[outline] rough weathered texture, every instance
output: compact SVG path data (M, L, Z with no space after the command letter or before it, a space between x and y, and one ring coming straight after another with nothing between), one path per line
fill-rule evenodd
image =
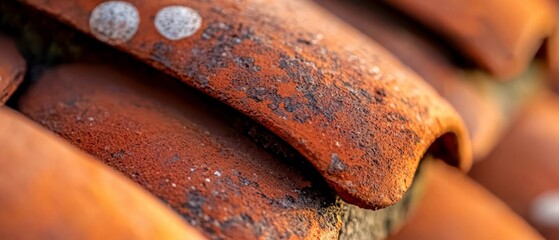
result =
M424 165L433 159L429 156L423 159L417 172L412 185L402 200L395 204L389 207L375 211L360 208L353 205L347 205L343 219L343 223L339 239L340 240L371 239L385 239L407 223L409 217L410 209L414 209L422 197L425 186L425 178L422 170Z
M506 125L505 120L493 91L480 91L476 81L462 77L460 72L465 70L459 68L452 62L454 55L441 43L441 39L432 38L417 22L412 22L401 14L389 8L380 2L367 0L350 0L346 1L334 0L313 0L372 38L395 55L405 64L416 72L431 85L446 99L451 103L464 120L471 140L474 160L482 160L496 144Z
M192 225L204 230L205 234L212 239L237 239L240 235L245 239L337 239L341 226L342 204L310 165L306 165L302 157L290 155L283 160L268 153L235 130L231 122L239 121L239 114L229 113L220 109L216 102L160 74L134 70L120 63L119 69L101 64L75 64L62 66L44 73L43 77L22 96L19 106L22 112L59 134L72 143L130 177L169 205Z
M407 13L446 37L462 52L470 57L478 64L500 78L508 79L524 71L540 47L544 39L550 36L555 26L556 19L554 13L553 6L549 0L533 0L529 1L521 0L391 0L386 2Z
M0 203L0 239L174 239L203 239L198 233L188 226L175 214L143 190L122 176L52 135L16 113L4 108L0 108Z
M559 157L558 153L559 141L559 97L541 93L541 98L531 104L528 108L523 111L501 143L487 159L472 169L471 176L505 202L515 211L522 216L534 226L548 239L559 239L559 222L557 218L557 212L538 205L534 200L547 193L559 191ZM541 207L545 208L543 215L550 214L555 217L555 224L548 221L538 221L542 218L536 209ZM556 199L554 205L559 204L559 199Z
M417 197L417 187L410 188L403 200L388 208L376 211L359 208L339 201L318 175L300 156L269 137L271 133L218 104L185 87L178 87L163 76L144 72L136 73L103 65L86 64L65 66L46 72L44 76L21 97L20 104L21 110L35 120L60 134L73 143L129 176L169 204L192 224L202 228L210 238L234 239L241 235L246 239L335 239L341 230L340 239L353 239L364 234L382 239L406 219L409 206ZM246 133L261 146L251 143L238 132ZM269 148L281 155L272 156L259 147ZM240 129L234 130L231 125Z
M420 201L415 212L412 212L411 219L402 229L389 239L430 239L434 240L463 239L516 239L520 240L537 239L543 239L539 234L504 204L480 186L460 172L446 166L440 162L436 161L425 167L425 182L427 188L424 195L424 199Z
M14 92L22 81L26 70L26 65L25 61L16 49L15 44L11 40L4 36L0 34L0 105L3 105Z
M141 21L138 31L130 41L113 45L152 65L242 112L275 133L299 151L319 172L344 200L371 209L386 207L400 200L411 183L419 161L433 143L434 153L463 169L468 169L470 164L469 143L462 122L454 111L428 86L417 76L409 71L383 49L306 1L266 1L260 0L238 1L229 0L209 1L131 1L138 9ZM159 9L172 4L185 5L197 11L203 19L201 30L189 38L178 41L169 41L158 34L151 21ZM44 11L76 28L89 34L89 14L101 0L25 0L24 2Z

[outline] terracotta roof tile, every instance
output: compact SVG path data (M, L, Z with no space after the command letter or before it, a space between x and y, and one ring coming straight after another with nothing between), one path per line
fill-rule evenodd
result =
M0 176L0 239L42 239L46 237L59 239L204 239L196 231L184 224L180 218L147 193L125 178L75 149L18 114L5 108L0 108Z
M472 143L474 160L481 160L496 143L503 129L501 126L505 125L505 121L499 105L493 95L478 90L477 86L460 72L464 71L453 63L447 49L440 46L440 40L431 38L428 33L422 32L418 28L417 24L410 22L403 16L380 3L366 0L341 1L333 0L314 0L327 9L369 36L391 52L405 64L417 73L437 90L458 112L464 120Z
M471 152L462 122L455 112L443 101L418 77L404 67L381 47L352 30L313 5L301 1L275 2L256 0L243 2L222 0L219 4L206 2L188 2L189 8L196 10L203 19L200 30L189 38L178 41L166 40L149 21L161 9L175 1L138 1L135 6L138 16L127 10L128 16L143 19L133 37L119 41L101 38L108 43L177 78L247 115L279 136L300 152L321 174L344 200L363 207L375 209L388 206L400 200L412 181L418 162L432 144L442 145L435 154L464 169L469 168ZM39 0L26 0L25 2L84 32L95 35L105 31L90 20L89 15L100 2L91 0L68 1L52 0L47 4ZM135 22L125 19L130 31L135 30ZM106 31L111 36L119 32Z
M29 82L13 102L24 114L135 181L165 203L211 239L234 239L241 235L247 239L310 239L383 238L402 222L420 187L410 185L426 172L427 192L410 221L394 239L541 239L539 235L496 198L455 169L437 162L419 171L420 160L429 163L433 156L466 171L470 167L471 149L476 160L488 159L475 166L472 175L548 238L557 238L559 192L555 156L559 140L555 122L559 121L559 99L546 94L537 99L514 120L519 108L542 91L541 78L553 78L559 69L554 53L559 50L559 37L553 35L547 43L547 70L533 59L543 40L552 33L557 17L546 0L425 1L403 0L389 2L314 0L364 33L364 34L307 1L226 0L204 1L183 1L21 0L25 7L17 17L26 24L14 34L30 65ZM13 92L23 77L25 63L9 40L0 37L0 58L0 104ZM27 218L13 222L13 229L1 228L7 234L23 234L21 225L30 224L29 234L43 234L44 221L29 223L28 213L13 212L19 205L5 215ZM119 216L92 228L104 227L119 234L129 234L130 216ZM155 211L141 214L162 214L174 227L155 234L190 230L159 206ZM125 193L102 182L85 182L87 189L106 189L108 202ZM65 33L42 37L51 27L31 26L35 19ZM49 140L46 147L31 145L40 150L53 144L52 156L70 151ZM74 176L68 171L60 174L73 183L84 183L83 176ZM75 234L95 234L82 229L81 216L67 215L78 220ZM0 2L0 11L19 5L14 1ZM28 135L23 134L6 146L21 144ZM31 153L0 149L28 159ZM60 59L65 63L53 67L48 59ZM83 198L80 191L73 191L69 198ZM38 212L50 218L41 205L36 205ZM116 214L105 209L97 214ZM59 233L66 238L75 233ZM69 201L70 208L80 201ZM50 171L57 173L67 165ZM153 201L138 197L134 201ZM472 59L477 66L467 66Z
M171 207L192 225L202 229L210 239L232 239L243 234L243 239L337 239L341 226L342 207L331 190L301 157L295 156L278 157L270 154L236 130L234 123L243 121L243 117L228 110L221 110L222 106L190 89L178 85L167 77L147 71L136 71L121 64L118 70L108 64L74 64L61 66L45 72L43 76L20 100L20 110L32 119L61 135L70 142L116 169L144 187ZM258 126L254 125L250 131L256 131Z
M72 143L128 176L168 204L194 226L201 228L207 236L213 239L234 238L242 234L245 239L278 238L303 239L336 239L341 231L341 239L358 236L370 236L385 237L391 230L405 219L409 203L414 199L413 191L407 193L405 200L381 211L364 210L340 201L302 157L260 126L228 108L177 83L163 75L141 70L143 65L130 66L121 63L117 69L114 64L83 63L64 65L47 71L19 100L20 110L31 118L59 134ZM276 153L270 155L265 149Z

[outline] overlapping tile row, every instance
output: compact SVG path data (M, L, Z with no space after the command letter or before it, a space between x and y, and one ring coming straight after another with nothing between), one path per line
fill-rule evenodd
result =
M416 75L408 70L379 46L308 2L298 1L264 1L252 0L243 2L234 1L197 2L183 1L133 1L141 21L135 35L127 41L108 41L108 43L169 74L240 111L272 131L296 149L310 162L345 201L364 207L374 209L388 206L400 200L411 183L419 160L434 142L437 155L466 170L470 164L469 144L460 118L435 92ZM163 38L149 20L161 9L171 4L185 5L199 13L203 20L200 31L188 38L180 41L173 41ZM101 1L84 0L76 1L51 1L27 0L23 2L42 10L84 32L93 34L88 16Z
M180 86L164 75L134 70L145 66L141 65L134 68L120 64L119 68L106 64L82 63L61 66L48 71L20 98L19 109L26 115L140 184L171 207L193 226L201 228L210 239L233 239L241 235L245 239L338 239L343 211L343 205L310 166L304 164L304 159L296 155L290 155L284 159L270 154L234 129L233 122L243 121L239 114L220 110L220 106L194 90Z
M323 239L382 238L404 219L417 188L412 186L421 159L436 157L465 170L470 166L470 138L475 159L483 160L471 174L548 238L555 237L553 205L557 200L555 181L553 173L558 167L552 152L559 144L554 141L554 97L537 100L517 121L514 115L541 90L543 78L554 79L559 68L554 54L559 47L553 34L557 17L546 0L528 1L430 1L397 0L388 2L315 0L351 25L346 24L307 1L222 0L182 1L20 0L28 6L49 15L43 20L62 23L144 62L117 57L116 50L102 56L90 41L77 43L79 50L97 55L93 60L48 67L29 76L29 82L12 101L24 114L143 186L211 239L234 239L241 235L248 239ZM462 175L437 163L428 169L428 193L410 222L396 237L433 238L442 237L539 239L539 235L488 193ZM20 83L25 64L17 54L0 55L0 71L16 69L12 83ZM528 182L537 187L524 191L510 191L511 185L520 186ZM545 70L534 58L538 50L548 63ZM0 94L11 95L17 87L3 87L0 80ZM69 40L55 43L72 49L77 42ZM16 49L1 40L0 51ZM451 103L460 115L455 112L428 84ZM526 141L542 143L530 150ZM450 233L440 228L458 229Z
M175 214L147 192L113 170L105 166L19 114L6 108L0 108L0 238L5 239L164 239L204 239L197 231L187 225Z
M390 232L391 226L396 226L405 220L412 196L398 204L382 211L364 210L340 201L311 166L305 163L305 159L260 126L191 89L182 87L168 77L148 71L137 71L144 65L130 66L122 64L117 68L110 64L84 63L62 66L49 70L29 88L19 100L20 111L112 167L122 172L168 204L189 223L204 230L205 235L213 239L232 239L241 235L246 239L351 239L351 236L376 234L385 238ZM264 148L271 150L279 155L270 155ZM251 143L251 138L260 144Z
M531 144L542 139L552 138L554 125L550 119L554 109L550 107L553 97L543 97L548 100L542 100L540 95L547 95L548 79L552 80L553 87L557 90L557 49L559 45L555 35L547 34L534 43L534 52L541 51L539 56L532 55L525 59L520 69L507 77L508 83L499 83L499 74L492 72L484 72L470 63L478 60L467 54L468 49L458 44L451 44L435 32L441 31L432 24L422 25L418 15L396 8L392 8L383 3L356 0L352 1L315 0L320 4L374 39L393 53L436 88L457 110L465 120L472 142L475 159L481 162L474 168L473 176L494 193L532 224L547 238L554 239L553 217L559 216L553 209L556 187L549 186L545 189L536 187L529 190L519 189L523 185L558 184L558 180L548 174L540 174L542 167L547 166L546 172L557 170L559 165L556 157L545 149L558 148L559 142L549 140L535 148ZM511 132L523 131L516 120L518 115L531 115L533 119L541 118L541 126L548 129L529 134L525 131L517 137L517 145L513 146L509 145ZM533 156L541 160L533 161L529 154L522 155L524 159L516 158L515 162L510 162L507 157L501 157L501 161L493 160L495 154L501 155L503 151L519 157L519 152L530 152L528 148L540 151ZM517 210L519 204L526 208L536 208L547 220L546 224L533 220L535 213ZM469 19L474 19L476 11L490 11L489 9L473 10L466 7L453 10L461 12L455 16L470 15ZM425 226L413 220L406 234L411 234ZM534 16L517 21L528 21L541 13L531 8L525 14ZM539 1L520 3L502 1L501 5L515 4L540 5ZM534 109L534 105L540 106L539 114L522 111L526 106ZM500 25L513 27L516 23L500 19ZM503 14L512 14L516 10L503 8ZM464 24L457 17L453 24ZM466 4L451 1L443 4ZM493 42L487 41L485 47L490 47ZM443 11L436 14L448 14ZM548 164L540 164L542 160ZM544 39L546 44L542 45Z

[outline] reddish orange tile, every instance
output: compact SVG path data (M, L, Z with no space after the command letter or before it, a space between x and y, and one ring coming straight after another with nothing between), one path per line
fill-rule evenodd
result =
M505 122L498 103L495 98L481 91L472 83L468 83L469 79L461 74L461 70L451 62L447 48L441 47L440 39L431 38L428 33L424 32L418 23L411 22L403 16L380 3L363 0L342 1L336 0L314 0L319 4L349 23L376 41L391 52L435 88L439 94L449 101L458 112L464 120L471 140L474 160L482 160L496 143L502 132Z
M176 215L147 193L119 174L98 163L90 157L70 146L13 111L0 108L0 176L0 239L7 239L167 239L204 239L200 234L187 225Z
M271 133L237 113L161 74L139 70L145 65L126 66L122 63L118 69L110 64L68 64L49 70L20 99L20 109L23 113L124 174L164 201L192 225L201 229L209 239L235 239L241 236L245 239L336 239L340 230L343 210L334 193L306 161ZM254 136L259 144L253 142L242 133ZM338 171L344 166L340 164L332 167L332 171ZM277 155L269 154L264 148L271 148Z
M409 71L382 48L313 5L302 1L246 1L188 2L189 7L197 11L202 18L201 29L190 37L176 42L163 37L151 23L158 11L177 2L169 0L157 1L134 1L132 6L141 20L136 33L129 39L115 41L98 36L98 21L90 21L92 13L102 1L98 0L82 0L74 1L50 0L48 4L41 0L26 0L21 1L41 10L79 30L94 36L221 101L257 121L293 146L313 165L344 200L365 208L374 209L386 207L400 200L411 183L419 161L432 144L444 146L436 154L462 169L468 169L471 163L470 147L461 119L446 102L442 101L419 77ZM339 162L344 166L343 171L331 171ZM134 19L127 30L136 31Z

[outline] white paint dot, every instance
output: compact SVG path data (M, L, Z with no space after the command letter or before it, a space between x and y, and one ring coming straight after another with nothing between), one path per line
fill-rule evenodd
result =
M155 19L155 26L158 32L164 37L170 40L179 40L191 36L199 30L201 26L202 20L201 16L194 10L187 7L181 6L169 6L162 9L156 14Z
M112 43L120 43L125 42L131 39L137 31L140 23L140 19L138 11L132 4L122 1L109 1L99 4L92 12L89 21L89 26L92 33L95 37L102 41Z
M537 224L542 226L553 227L559 227L559 191L553 191L544 193L539 196L532 202L531 211L531 217L533 221Z

